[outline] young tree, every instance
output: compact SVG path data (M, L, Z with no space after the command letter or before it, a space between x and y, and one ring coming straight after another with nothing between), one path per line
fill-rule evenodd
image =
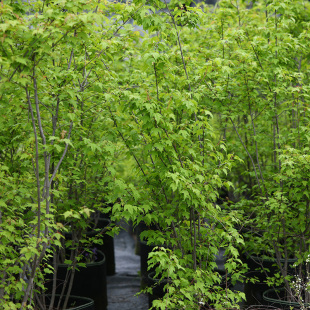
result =
M122 39L116 36L122 26L118 22L120 16L108 17L113 11L119 14L121 5L107 2L78 0L79 1L18 1L2 2L0 6L0 34L1 42L0 105L2 130L0 156L1 186L0 241L0 304L3 309L24 309L32 306L35 298L34 284L42 287L43 281L41 273L49 270L42 267L42 261L53 248L60 246L61 231L65 228L59 221L62 212L66 218L79 215L82 219L90 215L90 211L81 204L76 206L75 212L61 209L55 202L64 202L66 198L64 184L76 169L86 174L86 167L100 163L90 163L91 158L90 153L101 152L101 156L113 152L104 128L108 122L104 112L110 80L114 80L114 75L107 68L107 62L112 53L120 53ZM130 13L126 8L121 13L125 21L129 19ZM102 185L105 181L100 174L98 179L93 180ZM85 178L74 181L86 183L89 179ZM70 153L71 160L67 160Z

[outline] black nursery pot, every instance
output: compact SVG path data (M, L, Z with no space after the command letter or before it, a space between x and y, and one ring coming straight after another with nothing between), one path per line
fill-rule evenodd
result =
M106 258L107 274L108 276L116 274L115 273L115 259L114 242L114 238L109 235L105 234L102 235L103 244L101 245L96 245L97 248L104 253ZM97 225L97 228L103 229L110 224L110 220L106 218L99 218Z
M95 248L104 253L106 261L106 275L110 276L115 274L115 263L114 242L114 238L109 235L105 233L103 233L100 238L103 240L102 244L93 244L89 246ZM108 218L106 218L100 217L97 222L97 224L95 228L103 229L108 226L111 222ZM91 230L86 232L86 238L89 238L97 236L100 232L93 230ZM72 240L72 233L65 233L65 236L66 240Z
M148 273L156 271L155 270L155 268L152 268L152 269L148 271L148 256L150 252L154 249L155 245L147 245L147 242L141 240L139 241L140 245L140 262L141 282L141 287L144 288L148 283Z
M77 296L73 296L73 295L69 297L69 300L66 309L63 310L95 310L94 304L94 300L93 300L90 298L83 297ZM45 295L45 301L48 306L51 299L51 295ZM56 295L55 298L54 305L57 305L60 295ZM64 297L63 300L64 302Z
M299 303L286 301L284 300L285 292L285 288L274 290L276 289L270 289L266 290L263 294L263 298L268 304L283 310L288 310L295 309L293 310L301 309L301 307ZM310 306L310 304L306 304L304 305L307 310Z
M106 264L105 255L101 251L97 251L98 258L96 262L88 263L86 264L86 268L82 267L77 268L80 270L76 269L71 293L72 295L83 296L94 299L94 310L107 310L107 291L106 268ZM67 264L59 264L57 271L57 286L56 293L60 294L62 289L62 285L66 277L68 266ZM48 290L47 293L51 294L52 286L52 280L45 284Z
M254 255L250 255L249 253L245 253L245 261L251 271L260 271L257 269L261 269L263 268L267 270L264 272L260 272L260 275L257 274L259 280L264 281L265 281L267 276L272 276L280 270L276 264L276 259L274 258L264 258L260 256ZM294 259L288 259L288 274L294 274L294 267L290 267L298 260ZM281 264L284 264L285 259L281 259Z
M269 305L263 297L263 293L270 287L266 283L267 277L271 277L279 271L279 269L274 258L263 258L262 256L252 255L245 253L244 257L244 261L248 266L250 270L247 274L249 278L255 278L259 280L254 283L249 282L245 283L244 287L244 291L248 305L255 305L259 304L264 305ZM296 261L296 259L289 259L288 262L289 266L288 270L288 274L293 274L295 268L291 267ZM281 259L281 263L284 263L284 259Z
M244 291L246 298L246 304L249 305L267 305L266 301L264 301L263 296L263 292L269 288L269 286L261 280L257 280L259 281L254 283L248 282L244 283ZM262 276L260 272L254 271L247 274L248 278L255 278L260 279Z
M167 278L162 280L154 278L155 276L155 272L150 272L148 275L148 286L151 287L152 287L152 293L150 293L148 294L148 298L149 308L151 308L152 304L153 301L159 299L163 298L165 294L164 287L168 282Z
M216 269L215 271L219 273L221 276L221 282L218 284L217 285L224 289L227 288L231 289L232 287L231 278L230 280L231 275L229 274L224 274L220 271Z
M157 230L157 228L155 224L150 225L144 224L146 223L142 221L133 229L133 233L137 236L137 240L135 252L137 255L141 255L140 251L140 247L141 243L140 244L141 238L140 240L140 235L143 231L150 230Z

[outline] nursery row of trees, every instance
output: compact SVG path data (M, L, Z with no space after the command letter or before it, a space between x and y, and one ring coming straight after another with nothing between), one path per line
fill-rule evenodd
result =
M224 280L217 271L214 258L220 248L226 247L225 281L244 281L247 266L241 258L245 248L249 253L275 257L279 272L267 283L285 287L287 300L298 302L301 306L310 301L308 286L310 216L309 179L309 55L310 47L308 2L295 0L265 0L257 1L221 0L213 8L202 4L192 8L189 1L183 1L186 6L180 6L179 1L135 0L130 3L78 0L12 1L0 2L0 129L0 308L5 309L53 309L42 301L47 276L56 272L58 263L65 261L74 267L83 266L83 251L88 248L85 233L98 213L110 213L113 224L122 218L136 225L142 222L157 229L145 231L140 237L162 247L151 255L150 266L157 266L157 275L170 279L165 298L154 302L154 306L161 309L198 309L209 306L218 309L236 308L244 294L216 284ZM297 287L289 270L289 258L295 258L296 271L302 285ZM71 230L74 238L66 242L63 236ZM134 25L143 26L143 32L135 31ZM110 233L118 233L115 225Z

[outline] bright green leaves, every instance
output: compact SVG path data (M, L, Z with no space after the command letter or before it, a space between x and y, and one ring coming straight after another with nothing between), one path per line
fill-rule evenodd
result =
M145 232L141 237L146 236L149 243L169 244L174 250L168 254L156 254L152 263L159 259L164 267L161 271L179 275L173 277L170 292L163 302L159 302L157 306L168 305L172 309L189 305L195 308L199 302L194 297L193 290L201 289L201 298L205 298L204 293L214 302L223 302L216 292L211 293L207 290L218 280L207 281L207 277L196 269L193 256L196 252L197 261L211 260L207 273L211 276L214 266L212 259L217 252L216 247L220 244L233 244L241 242L237 233L233 234L219 224L232 220L215 205L218 195L217 189L225 185L230 188L233 183L223 182L222 177L230 172L234 159L233 155L227 158L225 145L222 138L217 146L213 140L215 136L212 124L212 113L206 108L205 97L206 87L201 86L203 80L201 68L205 61L201 55L200 33L198 29L191 30L186 26L175 29L170 16L161 16L161 12L142 11L136 17L140 24L142 14L149 31L141 42L129 43L134 45L134 53L128 53L127 68L121 73L126 83L116 86L106 95L107 101L111 102L111 117L122 141L118 147L130 158L129 167L136 166L133 170L134 182L124 173L126 179L131 181L131 186L117 177L113 185L114 192L110 194L119 200L112 208L114 220L121 213L126 220L133 220L135 224L143 221L148 225L156 224L161 230ZM222 62L221 57L214 66L218 71L217 75L223 74L227 80L234 68L233 62ZM185 12L184 20L178 9L171 11L178 23L185 20L189 15ZM232 250L231 270L236 270L240 264L236 259L236 252ZM202 240L194 247L194 226L197 234L198 226ZM157 18L161 18L162 28L157 30ZM197 270L197 281L192 281L192 275ZM169 259L174 258L173 264L164 264ZM206 218L210 221L208 225L202 221ZM178 33L180 37L181 50L178 41ZM214 69L210 65L210 73Z
M0 169L1 219L0 233L2 268L14 268L14 261L22 253L24 261L17 268L24 268L44 245L61 247L63 228L69 225L74 232L85 229L94 212L112 212L112 219L155 224L161 230L145 234L149 241L169 246L150 255L150 266L161 262L157 272L170 279L165 300L156 302L155 306L168 309L197 308L204 303L210 303L217 309L234 306L241 295L214 286L222 280L215 271L214 258L220 246L227 246L226 272L231 272L234 280L240 279L243 270L236 247L244 242L233 226L241 224L237 216L253 207L245 202L235 206L228 195L224 198L226 209L218 207L219 189L230 191L240 185L239 193L250 192L257 178L266 181L268 198L261 213L254 213L261 221L257 227L274 227L278 234L284 218L303 235L309 226L304 220L309 201L308 150L296 151L310 139L307 126L308 116L309 79L307 23L298 2L293 6L287 1L276 1L266 8L256 1L253 10L222 0L214 11L180 7L177 0L166 5L161 1L136 1L132 4L91 1L60 1L42 6L41 0L32 3L34 10L41 13L22 14L30 10L29 4L22 1L0 6L0 40L2 44L1 57L0 123L3 134L0 138L0 157L3 164ZM7 292L21 297L22 278ZM146 33L140 38L135 24L141 25ZM133 17L135 25L123 25ZM10 272L11 280L17 273L17 269ZM20 254L8 249L21 248ZM41 280L37 278L38 287L42 286ZM286 151L284 145L294 146ZM235 162L241 162L236 169Z
M223 281L222 277L217 273L212 272L209 267L203 268L198 268L194 271L186 266L186 258L181 258L174 254L171 250L161 247L154 249L152 253L149 254L149 266L156 267L156 273L154 277L160 281L166 281L165 290L166 294L163 300L158 300L153 302L153 308L160 309L168 304L170 309L180 309L180 306L188 308L194 306L198 307L205 304L212 304L216 305L217 309L226 309L221 307L230 302L233 304L242 298L242 294L234 294L228 289L222 289L216 284ZM227 299L227 295L229 295L229 299ZM160 265L157 264L160 260ZM211 292L217 292L215 294Z
M9 5L3 3L0 7L1 76L0 81L0 122L2 133L0 137L0 194L1 198L0 227L0 278L1 286L6 288L4 300L0 302L2 308L15 309L8 301L13 295L17 306L29 284L35 283L37 290L44 288L39 266L46 249L60 249L64 244L60 233L70 224L73 230L85 230L95 209L103 212L105 208L103 202L107 197L108 187L115 173L111 167L116 159L115 132L111 127L112 121L102 94L117 85L117 74L107 68L114 59L123 59L123 39L116 38L117 28L114 32L106 30L113 24L105 15L108 10L107 2L99 4L95 1L52 1L48 4L41 1L30 2L14 1ZM36 272L27 274L27 282L25 283L22 270L32 270ZM108 44L100 46L102 41ZM130 32L129 26L125 31ZM13 270L14 266L20 270Z
M156 8L143 6L134 16L135 20L138 24L142 25L144 30L147 30L151 32L166 28L165 23L160 17L159 15L155 13L155 9Z

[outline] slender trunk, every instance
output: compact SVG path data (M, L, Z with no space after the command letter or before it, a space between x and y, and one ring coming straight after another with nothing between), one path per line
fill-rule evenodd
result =
M77 262L76 259L78 253L78 249L77 247L74 251L72 263L71 270L67 270L66 276L62 286L62 289L57 306L57 310L60 310L61 303L65 294L65 290L66 292L66 295L64 303L62 307L65 310L70 296L73 284L75 274L76 266ZM68 287L67 292L66 290L67 284L68 286ZM69 285L68 285L68 281L69 281Z
M275 142L277 141L276 145L277 145L278 150L279 152L281 147L280 142L279 121L278 117L277 108L278 110L277 94L278 93L274 92L274 103L275 117L274 115L275 127L276 135ZM276 31L275 39L275 43L276 47L278 46L277 27L277 11L276 9L274 13L275 15L275 33ZM278 160L278 170L280 173L281 169L281 162L279 158ZM278 58L278 53L276 48L275 54L275 58ZM277 77L275 74L275 88L277 85Z
M1 274L1 278L0 276L1 280L0 295L0 300L3 299L5 291L5 289L4 289L7 276L7 275L6 271L2 271Z
M257 171L253 159L244 143L236 127L234 122L233 121L231 117L230 119L235 130L242 145L250 159L253 167L256 179L259 189L259 190L262 195L261 183L258 177Z
M53 283L51 297L49 308L48 310L52 310L54 305L55 299L56 290L57 280L57 268L58 264L57 259L58 257L56 253L56 250L54 250L53 253L53 266L54 270L53 277Z
M195 271L197 268L197 250L196 252L197 242L196 240L197 236L196 227L195 212L193 206L191 209L192 216L193 228L194 232L193 230L193 265Z
M258 146L256 138L256 130L253 118L252 110L251 105L250 99L249 101L249 109L250 115L253 131L254 138L255 144L255 149L257 165L259 170L260 176L262 183L262 184L264 188L266 198L268 198L267 190L265 185L264 180L260 163L259 155L258 150Z

